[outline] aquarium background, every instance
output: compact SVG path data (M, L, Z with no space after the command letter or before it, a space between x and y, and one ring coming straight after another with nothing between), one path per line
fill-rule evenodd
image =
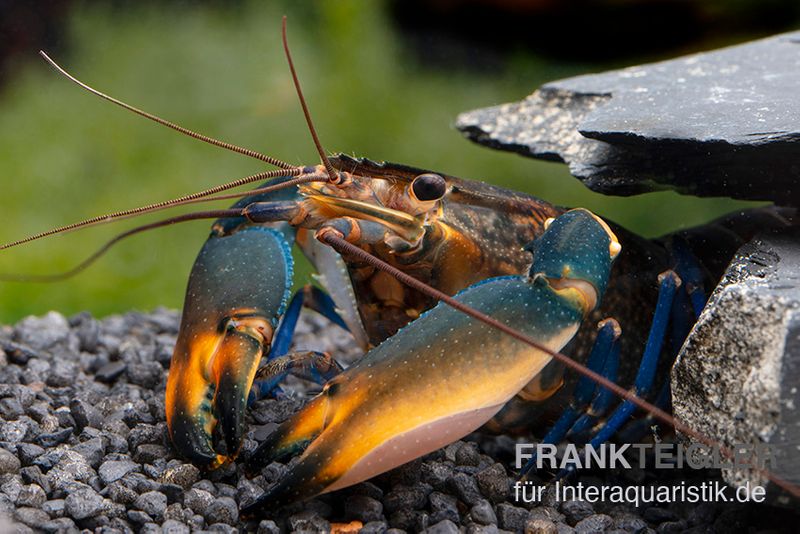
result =
M175 197L267 169L260 162L201 143L145 120L86 93L57 74L38 57L36 49L41 46L73 74L102 91L192 129L301 165L318 162L298 104L280 44L281 15L288 15L291 48L318 131L327 150L417 166L524 191L562 205L583 206L644 235L653 236L711 220L718 215L757 204L721 199L700 199L664 192L625 198L594 194L569 175L565 164L543 162L480 147L464 139L451 125L459 112L523 98L546 81L646 62L739 42L800 26L800 14L791 2L668 2L681 8L696 6L691 14L658 15L663 2L562 2L556 10L549 2L391 2L365 1L324 2L46 2L2 5L0 103L0 241L5 242L91 216ZM67 315L86 310L98 316L131 309L148 310L161 306L180 308L189 270L208 232L209 222L201 221L164 228L133 237L113 249L95 265L70 280L49 284L0 282L0 323L55 309ZM2 273L47 274L70 269L120 231L166 216L192 210L188 207L49 238L0 253ZM298 256L296 285L311 282L309 266ZM618 13L621 4L642 9ZM648 25L665 27L670 31L648 31Z

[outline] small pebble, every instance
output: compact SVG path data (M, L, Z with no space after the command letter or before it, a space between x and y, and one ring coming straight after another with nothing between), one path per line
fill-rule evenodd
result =
M137 498L134 504L136 508L145 512L156 522L160 522L167 507L167 496L158 491L150 491L142 494Z
M476 504L482 497L475 478L466 473L460 472L448 479L447 484L447 488L453 492L458 499L468 506Z
M379 521L383 520L383 504L376 499L365 495L350 495L345 502L345 514L348 519L358 519L365 523L375 521Z
M524 534L558 534L558 527L554 522L548 519L537 518L528 520L525 526Z
M126 460L110 460L105 462L99 467L98 472L99 475L105 484L110 484L110 483L120 479L129 473L138 470L139 466L134 462Z
M458 534L459 530L455 523L449 520L445 519L429 527L423 531L426 534Z
M257 534L280 534L280 530L278 526L274 521L270 520L260 520L258 527Z
M489 467L478 472L475 477L478 487L483 496L494 503L498 503L507 499L509 495L509 478L503 465L499 463L495 463Z
M76 520L80 520L95 516L100 514L103 508L104 500L97 492L88 487L84 487L67 495L65 502L65 513L70 517Z
M236 524L239 514L238 506L235 500L230 497L220 497L212 502L210 506L205 511L204 516L209 524L222 523L232 525Z
M487 500L480 500L470 509L470 516L473 521L481 525L492 525L497 524L497 517L494 510L491 505Z
M19 493L16 500L17 506L39 508L45 503L47 499L45 491L38 485L31 484L23 487Z
M0 447L0 474L18 473L21 467L21 462L14 454Z
M608 529L613 524L613 520L610 516L603 514L598 514L594 515L591 515L580 521L574 526L576 534L588 534L601 533Z

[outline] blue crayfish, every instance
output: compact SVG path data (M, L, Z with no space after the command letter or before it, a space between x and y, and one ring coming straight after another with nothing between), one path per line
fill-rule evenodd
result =
M234 186L275 178L257 190L238 195L244 197L229 210L199 212L134 229L113 240L157 226L197 218L218 218L192 269L179 334L171 364L166 395L168 430L178 452L199 466L212 470L236 459L242 444L249 398L268 394L285 374L296 371L325 385L322 392L268 437L248 460L248 470L304 449L301 459L282 480L244 513L350 486L440 447L482 427L495 430L517 429L556 420L545 440L555 443L571 433L602 443L629 421L635 405L626 400L601 426L597 422L611 407L611 394L585 378L569 377L551 352L564 350L610 381L633 379L637 395L646 395L672 360L661 353L674 354L705 303L705 288L716 281L737 244L760 228L781 223L766 211L729 219L715 225L726 241L692 229L655 242L642 239L582 209L567 210L528 195L432 171L344 156L327 157L319 144L286 46L287 57L308 122L323 164L299 167L192 132L97 92L49 62L83 88L150 119L207 142L251 156L282 168L192 195L71 225L0 247L5 248L57 232L186 203L225 198L215 194ZM313 308L348 330L367 355L344 371L332 356L318 352L288 353L301 307ZM407 285L358 254L330 249L331 235L408 276L533 338L544 350L519 341L438 302L432 294ZM293 266L291 250L296 243L318 270L325 291L308 287L292 296ZM663 386L655 402L661 407L669 405L669 389ZM642 358L620 358L620 353L642 353ZM718 249L705 250L710 239Z

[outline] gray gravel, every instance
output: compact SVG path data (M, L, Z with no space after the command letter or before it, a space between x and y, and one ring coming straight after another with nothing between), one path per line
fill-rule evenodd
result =
M363 484L277 511L258 521L241 523L237 511L285 474L286 466L275 462L251 480L241 475L241 467L235 466L207 474L177 458L166 436L164 397L166 374L178 324L177 313L159 309L151 314L134 313L97 320L85 313L68 319L56 313L26 318L14 326L0 327L0 532L194 532L324 532L342 524L369 533L427 532L432 533L485 533L509 531L536 533L600 532L695 532L782 531L798 521L792 510L739 505L674 505L666 508L578 502L557 503L548 495L541 504L533 505L514 502L511 487L515 479L509 467L515 441L507 437L473 436ZM244 444L245 454L302 404L314 387L290 378L286 398L257 401L249 416L250 429ZM310 313L300 320L297 347L332 350L346 361L357 357L346 334ZM583 484L668 482L663 473L682 481L687 476L673 471L652 472L604 472L602 480L590 473L581 476ZM718 474L705 472L698 480L706 481Z

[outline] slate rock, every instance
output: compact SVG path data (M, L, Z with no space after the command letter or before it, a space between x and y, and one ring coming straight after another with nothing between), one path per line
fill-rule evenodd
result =
M373 521L364 524L362 528L358 532L361 534L383 534L387 532L388 526L385 521Z
M168 453L166 447L154 444L143 444L136 448L133 457L133 461L143 464L152 464L158 460L167 457Z
M200 472L198 468L191 464L181 464L167 468L161 477L161 481L165 483L178 485L185 489L188 489L200 479Z
M196 513L202 514L207 510L208 510L211 504L214 500L214 496L207 491L195 488L192 488L184 493L184 505L188 507Z
M148 523L152 523L153 519L150 515L145 512L141 510L127 510L126 515L129 521L137 525L144 525Z
M521 102L501 105L460 114L455 125L469 138L481 144L534 157L567 162L571 173L591 189L605 194L628 195L668 188L700 196L729 196L742 199L772 200L782 204L800 205L800 117L800 101L795 97L800 83L800 31L713 51L605 73L580 76L548 83Z
M16 340L22 344L26 345L35 351L42 351L50 349L65 342L68 338L70 334L70 325L64 316L59 313L52 311L40 317L36 317L30 316L25 318L16 325Z
M758 236L738 251L681 350L672 371L671 382L674 412L681 421L699 432L712 436L728 447L744 443L761 443L769 446L776 465L771 467L782 479L800 485L800 459L796 446L800 441L800 377L800 230ZM767 484L763 476L753 471L723 469L723 476L730 484L739 485L749 481L753 485ZM777 502L789 504L787 496L776 493ZM768 498L772 496L774 487L768 483Z
M98 437L87 440L72 447L73 451L79 454L94 468L99 467L105 454L105 448L103 439Z
M548 519L538 518L533 518L528 520L525 526L525 534L557 534L559 530L557 525L552 521Z
M435 524L447 519L457 524L460 522L460 517L457 504L457 499L453 496L435 491L429 495L431 515L430 521Z
M420 468L421 480L430 485L435 489L441 491L445 490L447 481L454 473L453 467L449 464L437 462L423 462Z

